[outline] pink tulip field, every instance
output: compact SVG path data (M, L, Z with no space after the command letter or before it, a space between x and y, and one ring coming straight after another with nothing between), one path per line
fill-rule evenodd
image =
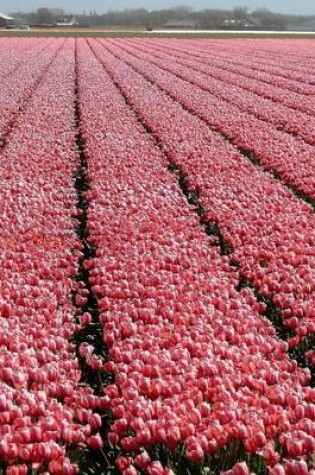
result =
M0 38L0 195L1 199L0 346L0 474L17 475L315 475L315 54L312 40L235 40L32 38Z

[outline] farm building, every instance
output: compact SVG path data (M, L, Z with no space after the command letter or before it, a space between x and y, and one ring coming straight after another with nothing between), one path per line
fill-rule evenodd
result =
M232 18L233 19L228 19L224 20L222 24L220 26L221 29L232 30L259 30L260 26L258 22L247 18L240 19Z
M13 28L15 25L15 19L7 15L0 13L0 28Z
M78 23L75 17L69 18L65 17L63 18L58 20L55 26L60 27L73 27L78 25Z

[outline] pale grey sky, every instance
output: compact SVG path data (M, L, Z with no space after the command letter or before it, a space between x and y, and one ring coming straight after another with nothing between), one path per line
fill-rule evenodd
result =
M287 13L306 14L315 14L315 0L299 0L298 2L291 0L195 0L87 0L9 0L0 0L0 11L6 13L19 10L24 11L29 11L43 6L54 7L61 7L68 11L79 12L95 10L99 13L112 9L120 9L144 7L148 9L159 9L184 5L190 5L197 9L210 8L232 8L236 6L246 6L252 9L263 7L269 8L270 10Z

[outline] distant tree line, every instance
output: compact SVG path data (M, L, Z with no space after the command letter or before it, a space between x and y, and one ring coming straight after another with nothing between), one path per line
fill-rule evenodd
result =
M128 26L132 27L157 28L165 26L168 22L177 20L194 21L199 28L206 29L213 29L220 28L224 22L227 23L231 20L241 20L245 18L253 22L261 29L286 30L288 25L297 25L309 22L311 18L315 21L315 17L306 17L280 14L272 12L266 9L262 8L249 13L247 9L240 7L233 10L220 10L216 9L196 10L192 8L183 6L178 8L150 11L144 8L119 11L111 10L103 14L99 14L94 11L90 11L75 15L78 24L82 26ZM19 12L13 12L11 16L22 19L29 24L54 24L74 15L67 13L62 9L56 8L38 8L37 10L29 13Z

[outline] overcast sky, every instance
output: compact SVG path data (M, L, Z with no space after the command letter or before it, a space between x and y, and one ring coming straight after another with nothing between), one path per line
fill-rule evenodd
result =
M285 13L308 14L315 14L315 0L301 0L297 1L289 0L211 0L116 0L27 0L0 0L0 11L4 13L15 11L29 11L43 6L54 7L61 7L68 11L79 12L95 10L99 13L112 9L120 9L144 7L148 9L159 9L183 5L192 5L195 9L210 8L232 8L236 6L246 6L252 9L265 7L271 10Z

